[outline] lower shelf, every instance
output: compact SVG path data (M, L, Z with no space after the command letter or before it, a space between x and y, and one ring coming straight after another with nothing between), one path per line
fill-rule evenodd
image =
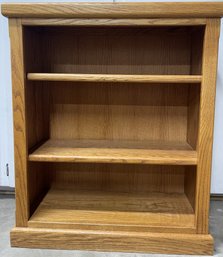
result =
M28 222L28 227L44 228L83 229L81 228L96 229L118 230L141 231L152 231L148 229L152 227L158 232L160 227L165 229L169 228L188 229L193 234L195 217L194 212L185 194L181 193L154 193L136 194L108 192L82 191L77 191L73 189L68 189L52 188L42 201L37 209Z

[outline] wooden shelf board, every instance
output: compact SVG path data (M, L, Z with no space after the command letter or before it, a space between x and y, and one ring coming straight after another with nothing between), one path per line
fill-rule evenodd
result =
M184 228L194 227L194 212L185 194L181 193L146 193L142 194L136 193L127 193L100 191L76 191L75 189L64 186L63 188L59 188L53 187L47 194L37 209L28 222L29 227L37 227L60 228L60 224L64 228L74 228L78 225L115 226L132 226L147 227L151 226L178 227L186 227Z
M83 162L106 163L121 163L162 164L197 165L197 153L185 142L172 142L150 141L122 141L100 140L54 140L52 139L47 141L28 156L30 161L64 162Z
M118 82L129 83L127 82L144 83L200 83L201 81L201 76L199 75L132 75L110 74L80 74L60 73L28 73L27 75L27 79L29 80L46 81L62 81L85 82L114 82L112 83Z

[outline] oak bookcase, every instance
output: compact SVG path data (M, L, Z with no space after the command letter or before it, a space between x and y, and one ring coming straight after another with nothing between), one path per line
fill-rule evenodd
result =
M220 18L223 14L223 3L76 3L2 4L2 13L9 18L11 46L15 149L16 187L16 226L11 233L11 245L19 247L96 250L186 254L213 254L213 240L208 230L208 223L213 124L217 60Z

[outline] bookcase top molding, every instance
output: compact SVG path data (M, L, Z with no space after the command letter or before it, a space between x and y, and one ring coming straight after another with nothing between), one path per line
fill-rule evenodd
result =
M184 2L180 3L172 2L154 2L146 3L140 2L142 3L49 3L2 3L1 8L2 14L7 17L20 18L219 18L223 16L223 2Z

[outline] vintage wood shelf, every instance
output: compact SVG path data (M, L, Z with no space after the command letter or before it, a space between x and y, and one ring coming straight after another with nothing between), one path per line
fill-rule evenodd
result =
M29 160L34 161L68 162L109 163L127 163L156 164L197 165L197 154L188 143L182 143L158 141L140 142L135 141L105 140L54 140L50 139L33 152L29 154Z
M61 74L55 73L28 73L27 77L29 80L46 81L62 81L85 82L111 82L116 83L114 82L133 83L200 83L201 81L201 76L195 75L141 75L137 75L103 74L69 74L65 73Z
M213 254L213 240L208 228L209 201L215 90L220 20L223 14L223 3L189 3L70 3L2 4L2 13L9 18L11 46L14 120L16 185L16 226L11 232L11 245L17 247L68 249L186 254Z

